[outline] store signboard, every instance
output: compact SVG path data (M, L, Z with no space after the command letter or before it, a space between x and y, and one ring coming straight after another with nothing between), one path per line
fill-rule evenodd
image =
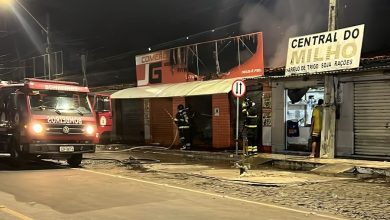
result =
M156 51L136 56L136 64L137 86L147 86L159 84L163 84L178 83L196 81L203 81L217 79L242 78L249 77L258 77L264 75L263 46L263 36L261 32L247 34L192 44L173 48Z
M364 24L360 25L327 32L291 38L289 40L285 74L287 75L309 73L313 73L337 70L350 69L359 67L364 31Z

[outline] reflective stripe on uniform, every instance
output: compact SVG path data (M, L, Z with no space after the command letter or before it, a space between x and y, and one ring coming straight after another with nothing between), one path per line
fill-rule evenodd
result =
M257 118L259 116L256 115L252 115L254 116L250 115L247 115L247 118Z
M250 128L257 128L257 125L245 125L245 127Z
M191 127L188 126L180 126L177 128L182 129L186 129Z

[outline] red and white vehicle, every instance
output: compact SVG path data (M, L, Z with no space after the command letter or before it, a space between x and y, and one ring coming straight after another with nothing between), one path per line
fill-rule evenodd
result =
M98 138L97 143L102 144L107 144L111 142L112 122L112 112L111 99L109 94L93 93L88 94L89 98L89 99L92 104L92 107L95 112L97 123L97 132Z
M58 159L66 159L69 165L73 167L79 166L82 160L82 153L95 153L95 142L97 135L96 120L87 96L89 91L87 87L80 86L76 83L72 82L32 79L25 79L24 83L0 83L0 153L10 153L12 158L19 159L34 157L45 159L49 158Z

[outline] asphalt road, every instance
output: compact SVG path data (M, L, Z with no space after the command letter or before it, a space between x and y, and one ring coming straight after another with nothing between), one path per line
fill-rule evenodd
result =
M0 219L9 220L21 219L28 220L64 219L68 220L75 219L166 219L172 220L177 219L225 219L248 219L252 220L257 219L337 219L330 216L313 215L305 211L291 209L208 193L187 188L177 187L169 185L106 173L97 172L90 169L72 169L52 163L31 163L19 170L9 165L8 161L0 157Z

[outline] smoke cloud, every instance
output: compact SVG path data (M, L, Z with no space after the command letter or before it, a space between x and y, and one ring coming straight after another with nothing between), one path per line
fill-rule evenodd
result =
M288 38L313 33L327 31L328 0L319 0L315 1L309 0L275 0L268 4L256 3L251 3L244 6L240 12L240 16L242 20L241 31L246 32L262 31L264 36L264 59L266 67L274 68L277 67L284 66L286 62L286 58L288 43Z
M266 1L264 0L259 3L249 3L243 7L240 13L241 21L241 32L247 32L262 31L264 36L264 59L266 67L274 68L285 65L289 38L299 36L327 31L329 0L280 0ZM390 27L387 23L390 19L390 0L338 0L338 7L337 28L343 28L363 24L365 24L365 32L363 40L362 57L368 57L378 55L390 55Z

